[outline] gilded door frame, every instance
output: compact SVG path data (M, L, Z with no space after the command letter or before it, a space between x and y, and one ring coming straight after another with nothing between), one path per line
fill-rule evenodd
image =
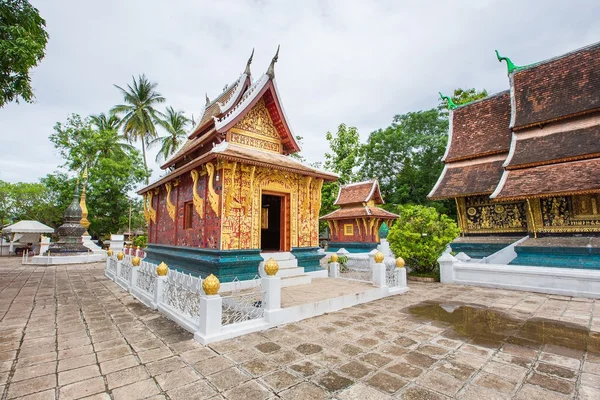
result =
M280 252L287 252L291 251L291 191L274 190L270 190L267 188L260 188L260 209L262 209L262 199L263 195L277 196L282 198L280 208ZM259 246L262 252L262 235L258 234ZM260 231L260 226L257 227Z

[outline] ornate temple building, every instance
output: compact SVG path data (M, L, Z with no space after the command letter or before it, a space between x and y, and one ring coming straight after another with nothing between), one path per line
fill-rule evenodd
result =
M376 206L384 204L378 181L374 180L350 184L340 187L337 198L334 204L340 208L320 218L327 221L331 237L328 250L336 252L342 247L350 252L368 252L376 248L379 243L379 237L378 233L382 223L386 222L389 226L399 216Z
M166 175L138 192L144 197L144 212L148 225L149 240L147 261L158 263L164 261L169 265L203 277L213 272L223 283L237 279L250 279L258 274L258 266L266 252L288 252L303 272L319 271L318 229L321 189L324 181L336 181L337 175L309 167L288 156L300 150L285 114L275 80L274 65L278 57L279 49L265 74L253 81L250 70L252 55L243 73L211 102L207 97L201 120L191 132L187 141L161 168L170 170Z
M444 169L437 183L429 195L431 199L455 198L457 204L458 220L463 236L451 244L454 251L463 251L472 257L484 257L526 235L531 237L515 247L517 257L512 264L600 268L600 128L600 42L573 52L528 66L516 66L509 58L498 56L498 60L507 62L510 90L456 108L448 98L450 113L450 130Z

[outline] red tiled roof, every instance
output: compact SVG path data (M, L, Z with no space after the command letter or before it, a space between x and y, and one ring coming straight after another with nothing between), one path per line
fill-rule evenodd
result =
M600 42L555 58L520 69L514 72L511 80L514 92L515 109L514 130L527 126L559 119L567 116L585 113L600 108Z
M522 166L526 166L530 164L546 164L561 160L565 161L570 160L594 157L600 154L600 125L569 131L564 131L542 136L537 136L524 139L519 139L515 141L515 145L514 154L507 165L507 169L512 169Z
M493 194L493 198L505 200L529 197L540 197L552 195L564 195L600 191L600 158L568 162L506 171L501 183Z
M399 215L392 213L378 207L358 206L353 207L345 207L334 211L320 218L320 219L325 220L334 220L347 219L367 217L375 217L385 219L397 219Z
M344 185L340 187L337 199L334 204L337 205L342 205L367 202L372 199L374 200L376 204L383 204L384 202L381 195L378 180L371 180L368 181Z
M481 100L459 107L452 111L450 146L444 161L449 162L505 152L509 150L511 135L509 127L510 121L510 94L508 90Z
M428 196L431 199L439 199L488 194L493 192L501 178L503 171L502 165L505 160L502 159L492 161L467 165L459 165L455 166L451 163L446 166L436 185Z

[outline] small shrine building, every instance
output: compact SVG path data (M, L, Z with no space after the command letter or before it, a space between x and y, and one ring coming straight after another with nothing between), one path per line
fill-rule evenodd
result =
M515 247L517 257L512 264L555 266L579 268L600 268L600 126L600 42L558 57L527 66L516 66L509 58L498 56L498 60L507 62L510 90L458 107L449 100L450 116L449 141L444 159L445 167L437 183L429 195L431 199L455 198L457 204L458 220L463 236L451 245L454 251L463 251L472 257L480 258L489 255L526 235L531 237Z
M204 277L213 272L222 282L255 278L264 252L290 252L304 272L320 270L319 260L324 256L318 252L318 225L323 181L335 181L338 176L305 165L290 156L300 150L285 114L275 79L274 66L278 58L279 49L265 74L253 82L250 70L251 56L243 73L212 101L207 98L200 121L190 134L186 143L161 168L168 170L167 174L138 192L144 199L144 214L148 224L147 260L156 263L165 261L169 266Z
M337 198L334 204L340 208L320 218L327 222L331 237L328 248L329 251L337 251L342 248L351 253L368 252L376 248L379 243L379 229L385 221L390 226L399 216L377 206L384 203L380 190L378 179L344 185L340 187Z

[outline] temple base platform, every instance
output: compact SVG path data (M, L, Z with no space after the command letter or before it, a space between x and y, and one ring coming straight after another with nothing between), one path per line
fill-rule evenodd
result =
M337 252L342 248L351 253L369 253L371 250L376 249L379 243L375 242L329 242L327 250L329 252Z
M260 249L240 250L224 250L195 248L153 244L147 244L145 261L157 264L165 262L170 268L204 278L211 274L215 275L222 283L231 282L236 279L240 281L253 279L259 275L264 261L272 257L276 259L280 265L280 271L277 275L286 278L286 286L290 286L302 284L309 284L311 277L319 277L323 274L320 265L320 261L325 255L317 247L293 248L291 252L284 252L262 253ZM323 272L327 277L327 271Z
M521 265L564 268L593 269L600 270L600 237L544 237L535 239L530 238L514 247L517 257L510 262L511 265Z
M470 257L476 259L481 259L489 256L501 250L519 240L523 236L466 236L455 239L450 245L451 248L454 253L465 253Z

